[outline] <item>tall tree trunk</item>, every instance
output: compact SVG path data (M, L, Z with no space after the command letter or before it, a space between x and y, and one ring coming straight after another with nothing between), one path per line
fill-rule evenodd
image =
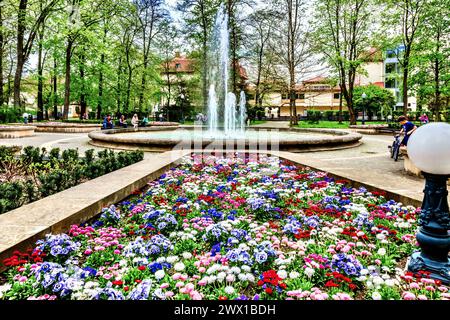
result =
M80 101L80 113L82 117L86 112L87 110L86 92L85 87L85 56L84 47L81 51L80 58L80 63L79 67L81 84Z
M207 54L208 50L208 26L207 19L206 15L204 11L204 2L202 1L199 3L200 7L202 23L201 24L203 37L202 40L202 90L203 102L204 110L206 110L208 101L208 83L207 74L208 58Z
M37 108L38 106L37 115L37 120L39 121L43 120L44 116L43 90L43 60L42 55L43 51L43 47L42 43L44 35L44 30L42 27L39 32L38 53L38 82L37 103Z
M202 54L203 58L202 65L202 90L203 102L204 110L206 110L208 101L208 93L207 72L207 44L206 39L203 43L202 48Z
M64 102L63 119L67 120L68 118L69 109L70 103L70 96L71 74L71 59L73 46L73 42L70 38L70 36L69 35L68 42L66 49L65 71L65 89Z
M99 78L99 88L98 95L97 112L96 117L97 115L97 119L101 119L102 108L103 102L103 68L105 61L105 55L103 52L101 55L101 60Z
M117 82L117 114L121 113L120 112L121 100L121 85L122 67L122 57L120 57L118 63ZM97 116L98 118L98 113Z
M24 46L25 22L26 12L28 1L26 0L20 0L18 11L17 30L17 47L16 51L17 59L15 76L14 81L14 108L21 108L20 92L21 94L21 80L24 64L25 63Z
M105 62L105 56L104 52L102 52L101 57L100 69L99 76L99 88L98 95L97 112L96 117L97 115L97 119L101 119L101 115L103 103L103 70ZM105 42L106 41L107 31L106 23L104 23L103 28L104 33L103 34L103 42Z
M338 118L339 124L341 124L343 120L343 110L342 112L343 107L342 90L342 86L340 85L341 90L340 88L339 99L339 111Z
M403 115L405 116L407 115L408 107L408 84L409 68L409 64L411 49L411 43L407 43L405 47L405 50L403 58L403 77L402 81L403 85L402 91L403 101Z
M144 94L146 86L146 73L148 65L148 58L146 57L144 57L143 67L143 71L141 81L141 89L139 95L139 110L141 111L143 106L144 96Z
M441 43L440 42L440 30L438 30L436 36L436 50L435 55L436 57L434 63L434 84L435 88L434 93L435 97L434 101L436 117L436 121L438 122L441 120L440 113L440 98L441 94L440 85L440 62L439 58L440 48Z
M403 80L402 78L403 86L402 90L403 102L403 115L405 116L407 115L408 107L408 74L409 76L408 64L406 61L404 66L403 73Z
M58 108L57 104L58 100L57 95L57 63L56 56L54 56L53 70L53 80L52 78L53 84L53 115L56 121L58 118Z
M129 112L130 100L131 88L132 74L132 70L130 66L129 65L128 72L127 90L126 96L125 107L125 112Z

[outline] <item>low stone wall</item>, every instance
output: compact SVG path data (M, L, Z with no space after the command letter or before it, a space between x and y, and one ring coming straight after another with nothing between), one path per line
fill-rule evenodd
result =
M3 126L0 125L0 138L17 138L28 137L33 136L36 129L36 127L34 126L17 126L13 125Z
M407 148L405 147L400 147L400 155L403 157L404 161L404 168L406 172L417 176L422 177L421 170L415 166L413 162L410 159L408 155Z
M377 134L384 133L382 129L387 129L389 126L386 124L371 124L367 125L351 125L349 126L349 130L355 132L363 134Z
M46 122L44 123L35 123L36 128L36 132L41 132L64 133L87 133L92 131L101 130L102 124L93 124L87 123L85 124L81 123L79 124L75 123L53 122Z

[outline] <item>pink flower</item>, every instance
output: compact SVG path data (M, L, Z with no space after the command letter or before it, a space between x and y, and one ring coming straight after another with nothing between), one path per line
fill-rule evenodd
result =
M423 295L418 295L417 298L419 300L428 300L428 299L425 295L421 294Z
M181 276L181 274L179 273L175 273L172 277L173 280L179 280Z
M410 288L411 289L420 289L420 287L418 283L412 282L412 284L411 282L409 286Z
M341 251L345 253L346 253L351 250L351 247L349 245L345 245L342 249Z
M175 286L176 288L180 288L184 286L184 282L177 282Z
M90 249L86 249L84 253L86 255L90 255L92 252L92 250Z
M416 298L415 294L412 293L408 291L407 291L402 294L402 298L405 300L415 300Z
M374 261L377 265L381 265L382 264L381 260L377 259Z
M198 285L201 286L205 286L207 284L207 280L203 279L199 281L198 280Z
M114 252L114 254L118 254L117 255L121 253L121 251L117 249L115 249Z
M188 283L185 287L187 292L191 292L194 288L194 285L192 283Z
M171 297L175 294L171 291L169 291L165 293L165 296L167 297Z
M169 287L170 285L168 283L164 283L160 285L160 287L161 289L165 289Z

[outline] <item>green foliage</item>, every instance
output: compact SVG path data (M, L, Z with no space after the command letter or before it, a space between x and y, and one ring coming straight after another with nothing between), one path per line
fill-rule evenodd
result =
M359 86L354 89L354 105L356 111L362 111L364 107L368 115L381 113L385 117L388 115L390 115L392 110L395 105L395 98L392 93L388 90L375 85L370 85L366 86ZM366 98L362 98L362 93L366 93Z
M60 156L60 148L51 149L47 158L45 158L46 150L33 147L26 147L18 158L14 157L15 149L1 146L0 149L0 163L2 163L0 170L6 170L2 167L10 168L6 164L24 165L26 169L19 177L19 179L14 181L4 181L0 183L0 213L3 213L39 199L59 192L77 185L87 179L92 179L142 160L144 156L143 151L135 151L127 152L123 151L116 153L110 150L105 150L98 153L99 158L95 158L93 149L85 151L85 159L80 159L77 149L72 149L64 150ZM21 177L27 177L23 180Z
M10 182L6 183L0 183L0 214L16 208L23 204L22 193L24 188L22 182Z
M21 114L20 110L14 108L4 107L0 106L0 123L10 123L19 122L21 119Z

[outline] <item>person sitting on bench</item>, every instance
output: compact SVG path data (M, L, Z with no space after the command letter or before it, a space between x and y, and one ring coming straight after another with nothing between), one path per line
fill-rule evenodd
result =
M104 118L103 125L103 129L113 129L114 126L110 115L108 115Z
M127 128L127 122L124 115L121 115L120 119L119 120L119 126L125 128Z

